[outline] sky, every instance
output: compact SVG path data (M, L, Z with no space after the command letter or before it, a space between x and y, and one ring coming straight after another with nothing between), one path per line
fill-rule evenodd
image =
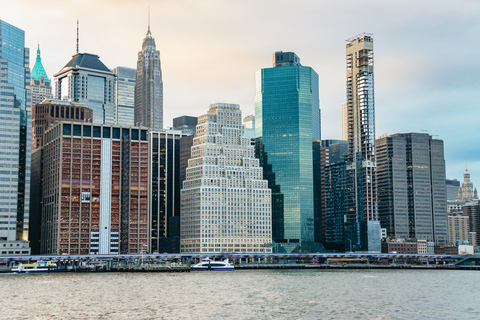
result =
M315 1L255 0L152 0L148 1L106 0L0 0L0 19L25 30L27 47L31 49L31 69L35 63L36 47L40 44L43 65L50 79L68 62L76 49L76 19L80 20L80 52L96 53L107 67L136 67L136 60L148 28L148 11L150 6L150 28L160 54L164 89L164 124L171 127L173 118L184 115L198 116L206 113L211 102L239 103L244 116L254 113L255 71L272 66L272 54L276 51L293 51L300 57L302 65L312 67L319 75L322 139L341 139L341 104L346 97L345 40L363 32L374 33L376 135L412 132L425 132L444 141L447 179L462 179L467 164L474 185L480 187L480 1L476 0L362 0Z

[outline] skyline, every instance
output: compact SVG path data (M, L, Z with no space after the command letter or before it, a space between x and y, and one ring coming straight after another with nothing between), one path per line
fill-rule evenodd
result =
M322 114L322 139L337 139L341 137L340 103L345 102L345 40L362 32L373 33L375 57L376 138L385 133L426 132L445 142L445 156L448 179L463 181L463 173L467 164L475 187L480 181L480 147L475 139L480 132L477 122L480 117L477 98L479 65L476 58L480 52L480 45L472 41L480 30L477 17L480 12L480 4L466 0L457 5L447 1L438 1L433 8L428 3L367 1L359 4L354 1L345 1L341 4L300 2L293 7L287 1L265 2L184 1L151 3L142 0L134 4L129 1L48 1L39 3L32 1L13 2L0 0L2 9L1 19L25 31L26 45L30 50L30 69L34 66L36 47L40 44L43 64L50 79L72 58L76 48L76 18L80 20L80 51L99 55L102 62L111 69L118 66L135 67L137 56L148 28L148 5L150 5L150 26L160 54L164 84L164 126L171 127L173 118L184 115L199 116L210 103L220 102L240 104L244 116L254 113L255 71L272 66L271 57L275 51L293 51L300 57L302 65L312 67L319 75L320 106ZM412 119L412 112L419 115ZM68 15L74 9L75 15Z

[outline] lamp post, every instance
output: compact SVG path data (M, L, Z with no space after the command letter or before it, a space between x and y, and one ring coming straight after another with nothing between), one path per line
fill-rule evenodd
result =
M347 238L347 239L350 243L350 252L348 253L352 253L353 252L352 249L352 243L351 239Z

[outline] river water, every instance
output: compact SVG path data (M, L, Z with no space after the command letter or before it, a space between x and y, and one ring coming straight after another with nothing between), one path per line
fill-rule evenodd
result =
M31 274L0 274L0 319L480 319L480 271L431 270L238 270L233 272L147 273L83 273Z

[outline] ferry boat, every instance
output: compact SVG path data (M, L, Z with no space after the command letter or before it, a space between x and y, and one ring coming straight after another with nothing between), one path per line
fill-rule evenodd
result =
M14 273L42 273L53 272L57 271L57 266L55 263L42 261L38 261L37 263L27 264L23 264L21 263L13 267L11 270Z
M229 263L229 262L228 258L223 261L215 261L208 258L204 258L200 263L196 264L192 267L192 270L197 271L233 271L234 269L234 265Z

